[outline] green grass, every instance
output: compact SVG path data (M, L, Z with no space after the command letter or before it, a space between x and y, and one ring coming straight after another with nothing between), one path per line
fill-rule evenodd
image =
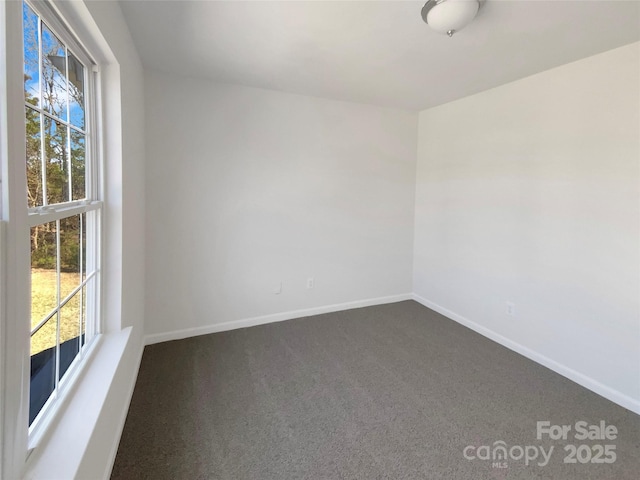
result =
M74 338L80 335L80 291L61 308L59 318L55 314L31 339L31 356L56 345L57 323L60 322L60 343ZM31 329L49 314L57 306L57 293L56 270L32 269L31 276L32 292L31 315ZM62 272L60 282L60 296L61 300L70 294L80 283L80 277L78 273L66 273Z

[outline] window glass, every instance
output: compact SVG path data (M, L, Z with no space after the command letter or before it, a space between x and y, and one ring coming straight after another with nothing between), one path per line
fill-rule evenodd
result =
M47 204L55 204L69 201L69 172L67 158L67 128L59 122L45 116L44 127L44 142L46 165L46 192Z
M66 48L43 22L41 26L42 37L41 44L42 49L41 53L42 65L41 91L43 108L52 115L62 120L67 120L67 110L68 106L67 97L67 65Z
M85 128L84 102L84 66L70 53L68 59L69 94L69 103L70 123L82 130Z
M81 315L81 293L76 293L60 310L60 323L59 356L60 360L59 379L63 377L69 367L80 351L80 341L82 316Z
M29 106L25 107L26 113L26 153L27 175L27 184L28 206L35 207L43 205L43 189L41 135L41 130L40 113Z
M39 323L57 307L58 297L57 264L57 226L56 221L31 227L31 329Z
M86 198L85 183L85 135L71 128L70 142L71 168L71 180L72 200L81 200Z
M39 24L38 17L27 4L23 4L24 58L24 80L25 98L26 102L35 105L39 105L40 94L39 71Z
M56 313L52 318L47 321L40 329L31 336L31 360L30 389L29 416L29 424L32 423L55 389L56 383L55 373L56 371L56 337L58 318Z

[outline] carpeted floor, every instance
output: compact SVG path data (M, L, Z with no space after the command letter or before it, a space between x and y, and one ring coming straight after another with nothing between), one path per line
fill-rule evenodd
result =
M229 480L346 479L598 479L640 479L640 417L533 362L411 301L299 319L147 346L112 474L113 479L222 479ZM615 440L575 440L575 423L582 420L598 425L601 420L618 428ZM585 445L574 459L606 458L598 445L615 445L615 463L562 463L571 450L565 450L566 444ZM573 427L566 440L536 439L536 421ZM484 458L501 439L512 454L505 460L466 459L462 452ZM517 446L539 457L526 465ZM537 465L544 461L541 446L549 457L547 466Z

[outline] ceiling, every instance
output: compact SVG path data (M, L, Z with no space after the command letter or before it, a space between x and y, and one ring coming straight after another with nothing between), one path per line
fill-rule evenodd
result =
M314 96L416 110L420 110L466 96L573 61L640 40L640 1L487 0L472 23L451 38L434 32L421 20L420 12L424 2L404 1L320 1L314 2L280 1L125 1L120 3L145 68L187 76Z

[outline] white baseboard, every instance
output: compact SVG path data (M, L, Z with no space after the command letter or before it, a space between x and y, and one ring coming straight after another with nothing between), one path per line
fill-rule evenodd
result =
M368 299L356 301L285 312L237 320L207 325L206 326L190 328L155 334L145 335L145 345L149 345L162 342L187 338L202 335L248 327L298 318L364 307L398 302L413 299L413 293L402 294Z
M640 401L618 391L547 357L470 320L447 309L414 293L413 299L426 307L439 313L510 349L536 362L621 406L635 413L640 414Z

